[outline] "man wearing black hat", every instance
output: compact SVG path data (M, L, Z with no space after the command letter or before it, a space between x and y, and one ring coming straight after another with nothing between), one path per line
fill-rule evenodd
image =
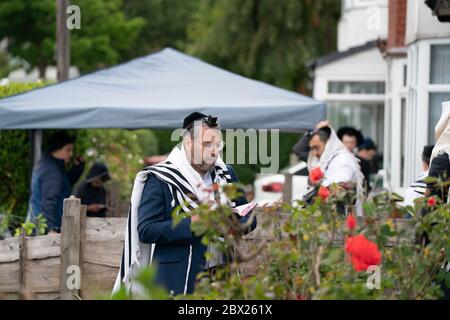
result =
M38 161L33 169L31 185L31 193L28 210L27 217L31 222L35 222L37 216L41 214L46 220L48 233L56 233L60 232L63 209L63 203L64 199L70 196L72 187L82 174L84 167L84 162L80 156L75 159L74 164L67 173L65 169L65 164L69 162L72 157L75 140L75 137L70 136L66 131L60 130L51 135L48 139L46 151Z
M156 282L173 294L185 294L193 292L197 276L200 272L210 271L225 262L225 258L216 248L202 243L201 237L195 236L191 230L191 223L196 223L200 218L196 215L183 219L173 228L172 212L178 207L184 212L188 213L198 208L200 204L207 204L213 208L219 205L226 205L228 202L223 191L223 186L240 181L232 167L225 164L219 155L224 146L221 131L216 117L194 112L186 117L183 122L183 141L172 150L166 161L146 168L137 175L133 189L124 246L124 252L119 274L114 287L114 292L124 285L127 290L133 291L133 279L138 267L151 264L156 266ZM256 226L256 219L247 222L249 215L240 216L237 212L236 217L242 224L248 224L247 231L253 230ZM231 200L231 207L234 208L248 203L245 196ZM209 254L210 259L205 260L205 253Z
M106 217L107 212L106 197L106 191L103 184L111 179L106 165L100 162L96 162L90 169L85 181L78 187L75 193L75 197L80 198L82 204L87 205L87 210L86 215L90 217Z
M356 147L358 147L363 141L363 136L361 132L353 127L345 126L346 127L341 127L337 132L338 137L347 149L351 152L355 152Z

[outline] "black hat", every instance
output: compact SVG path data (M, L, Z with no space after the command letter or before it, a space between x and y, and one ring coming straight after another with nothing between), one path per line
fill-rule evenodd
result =
M214 127L218 125L217 121L217 117L212 117L214 116L208 115L208 116L199 112L193 112L186 117L184 118L183 125L183 129L189 129L195 121L202 120L210 127Z
M434 146L435 145L426 145L428 146L424 146L422 154L422 160L425 162L429 163L432 153Z
M362 133L358 130L353 127L345 126L346 127L341 127L337 132L338 137L341 141L344 135L352 136L356 137L358 146L362 143L364 139Z
M57 150L61 149L66 145L75 143L76 139L75 137L70 135L67 131L63 130L59 130L55 132L48 138L47 144L47 148L46 149L48 153L51 153Z
M97 178L101 178L103 182L105 182L111 179L110 175L109 174L108 169L106 165L100 162L96 162L90 169L86 179L86 182L90 182L96 179Z
M373 140L369 138L367 138L363 140L363 141L358 147L359 150L376 150L377 148L377 147Z

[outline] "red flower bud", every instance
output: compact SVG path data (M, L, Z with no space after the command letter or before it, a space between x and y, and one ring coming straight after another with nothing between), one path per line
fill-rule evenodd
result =
M436 206L437 202L436 198L434 197L430 197L427 202L428 206L432 207Z
M349 230L354 230L356 228L357 224L356 218L352 215L354 214L350 214L350 216L349 214L346 221L346 225Z
M329 192L328 188L322 186L319 188L318 195L324 200L326 200L329 196L330 194L330 190Z
M317 168L312 169L310 173L310 178L311 182L315 183L320 181L324 176L323 172L321 171L320 167L315 167Z

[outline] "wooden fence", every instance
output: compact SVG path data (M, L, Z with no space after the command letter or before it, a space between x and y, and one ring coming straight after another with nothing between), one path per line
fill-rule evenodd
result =
M107 297L110 293L118 273L122 251L126 218L92 218L86 217L86 209L78 199L72 197L64 200L64 213L62 223L62 229L60 234L32 237L21 236L0 241L0 298L7 299L91 299Z
M85 206L81 205L79 199L72 197L64 200L64 213L62 223L62 229L60 234L30 237L22 236L0 241L0 299L86 299L107 298L110 294L119 269L124 237L126 218L92 218L86 217ZM241 244L242 248L252 247L256 243L272 238L271 231L261 228L261 223L258 228L244 238ZM241 266L241 271L246 274L254 274L258 263L262 261L262 256ZM259 222L267 220L268 216L261 212L257 212L257 218ZM269 229L276 228L273 224Z

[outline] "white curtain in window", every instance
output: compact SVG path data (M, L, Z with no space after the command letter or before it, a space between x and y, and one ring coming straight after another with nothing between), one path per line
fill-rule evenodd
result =
M434 130L437 123L441 115L442 109L442 102L446 101L450 101L450 92L444 92L442 93L430 93L429 98L429 106L428 129L428 140L429 144L435 144L435 139Z
M450 84L450 45L431 45L430 64L430 84Z

